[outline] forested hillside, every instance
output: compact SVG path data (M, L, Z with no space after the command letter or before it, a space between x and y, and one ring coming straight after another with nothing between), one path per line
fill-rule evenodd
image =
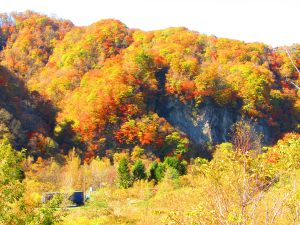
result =
M298 74L283 48L274 49L262 43L245 43L240 41L208 36L182 28L170 28L163 30L147 32L128 28L122 22L110 19L100 21L86 27L76 27L69 21L55 19L29 11L27 12L1 16L1 91L2 133L9 129L11 135L15 133L14 129L21 129L16 138L16 144L29 148L36 156L41 155L50 156L62 150L67 151L73 147L80 147L86 159L96 155L103 155L123 149L133 149L136 145L160 157L175 151L172 143L184 138L195 149L201 144L214 144L230 140L230 126L241 117L254 120L259 124L263 135L267 135L266 144L271 144L285 132L296 131L300 117L300 101L297 95L297 88L290 83L300 83ZM173 119L168 119L168 112L173 110L166 107L170 101L181 110L187 109L194 115L208 102L214 105L214 111L225 109L235 113L230 116L231 122L226 125L224 138L213 138L208 131L201 131L203 127L199 126L194 129L205 137L196 143L184 125ZM300 46L296 45L289 47L296 64L300 65ZM204 121L210 130L219 125ZM266 131L272 129L272 136ZM176 149L183 152L187 149Z
M205 224L245 224L246 205L241 208L235 197L226 200L218 188L223 185L233 192L240 193L233 187L229 187L223 173L227 172L234 177L238 170L249 183L250 193L243 204L253 204L252 197L268 190L279 179L277 175L289 171L295 175L299 172L299 162L290 161L292 166L285 168L285 156L297 159L299 150L300 112L300 77L293 63L300 69L300 45L274 48L262 43L251 43L206 35L181 27L147 32L129 28L120 21L111 19L101 20L88 26L76 27L71 21L54 18L29 11L25 13L0 14L0 138L4 140L3 148L27 149L23 156L26 160L22 164L32 193L67 188L81 189L84 170L94 173L96 168L106 171L104 175L95 176L107 184L114 185L116 174L133 172L133 178L121 180L121 187L130 188L135 180L154 180L154 185L161 181L164 176L172 179L187 173L187 162L191 164L187 177L171 187L172 191L181 185L186 185L188 191L197 185L190 176L195 176L211 189L198 189L194 194L219 197L225 208L216 212L216 201L210 205L200 205L209 214L194 213L193 208L186 208L187 213L192 213L190 219L180 214L185 212L177 209L167 217L171 221L182 221L175 224L199 224L192 221L203 220ZM230 211L244 210L241 217L229 213L227 200L238 203ZM261 209L260 200L271 198L267 193L260 198L255 207ZM85 180L84 185L99 187L99 183ZM119 164L124 166L117 171L111 168ZM212 177L219 177L221 183L215 184ZM155 205L160 200L154 199L146 203ZM176 170L176 174L166 172L169 167ZM66 184L66 176L76 179ZM246 188L240 179L236 184ZM276 186L274 191L278 194L281 186ZM292 62L287 54L286 49L291 53ZM167 193L163 192L159 196L166 198ZM147 160L146 166L138 159ZM64 174L64 178L53 174ZM218 159L225 163L223 168ZM267 149L261 146L274 146ZM147 167L149 174L144 173ZM136 224L132 221L125 224Z

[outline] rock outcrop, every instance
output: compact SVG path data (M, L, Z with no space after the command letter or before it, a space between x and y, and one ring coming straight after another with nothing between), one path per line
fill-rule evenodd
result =
M232 128L234 124L241 119L241 117L238 109L230 106L220 106L213 102L212 100L208 99L198 107L194 107L191 103L184 104L179 100L174 97L167 96L161 99L157 108L157 111L159 115L167 119L169 123L183 132L186 133L193 143L197 145L202 145L207 143L216 144L229 141L231 137ZM263 135L263 140L264 144L271 143L272 139L271 129L263 119L256 122L251 121L255 130L259 133Z

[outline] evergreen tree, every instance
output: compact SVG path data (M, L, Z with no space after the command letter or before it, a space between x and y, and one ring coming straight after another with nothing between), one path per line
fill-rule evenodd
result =
M155 180L156 183L157 181L155 173L157 166L158 168L158 164L155 160L151 165L150 167L148 180L151 181L151 180Z
M183 175L186 174L186 163L185 161L181 161L180 163L180 161L177 157L173 156L175 157L166 157L164 161L164 163L165 165L170 167L176 169L179 175Z
M128 188L132 186L132 177L130 173L129 164L127 159L126 158L122 158L120 161L118 169L118 182L120 187L123 188Z
M158 165L155 171L155 175L157 182L161 181L164 176L165 172L165 168L164 164L160 163L158 163Z
M132 173L133 171L133 179L136 180L140 180L144 179L145 180L147 178L145 166L141 160L136 160L133 169Z
M165 171L165 167L164 164L156 162L155 160L151 165L150 168L149 180L154 180L156 184L157 183L162 180L162 179L164 176Z

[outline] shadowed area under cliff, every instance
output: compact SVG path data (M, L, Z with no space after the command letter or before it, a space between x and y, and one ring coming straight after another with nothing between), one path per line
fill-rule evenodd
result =
M44 100L37 92L29 93L23 81L18 78L10 71L4 67L0 65L0 80L1 84L0 89L0 107L1 109L0 122L3 126L5 125L9 131L15 135L13 142L17 148L20 148L26 146L26 142L28 142L28 138L32 132L39 132L45 135L51 135L55 122L56 110L50 101ZM5 131L3 129L1 133Z

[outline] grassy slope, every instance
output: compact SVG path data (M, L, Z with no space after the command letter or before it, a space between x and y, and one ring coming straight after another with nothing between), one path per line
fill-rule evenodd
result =
M213 219L214 211L209 211L209 206L214 204L215 199L208 196L214 192L211 185L207 179L200 175L187 175L176 181L166 179L161 183L153 188L151 184L144 182L138 183L132 188L126 190L113 188L104 188L93 193L92 197L88 203L83 207L73 208L68 211L68 215L64 218L63 225L75 225L134 224L139 225L168 224L220 224L217 218ZM290 202L294 197L288 194L289 185L291 185L291 179L285 178L266 192L264 194L262 200L258 202L257 209L254 216L256 221L255 224L265 224L267 212L268 208L272 210L268 212L271 219L279 205L283 203L280 209L280 214L275 218L274 222L266 224L291 224L290 211ZM240 224L237 218L228 218L226 224ZM227 200L236 198L235 193L228 190L226 194ZM296 182L299 187L300 181L300 169L296 176ZM288 197L289 201L285 201ZM249 224L251 219L249 218Z

